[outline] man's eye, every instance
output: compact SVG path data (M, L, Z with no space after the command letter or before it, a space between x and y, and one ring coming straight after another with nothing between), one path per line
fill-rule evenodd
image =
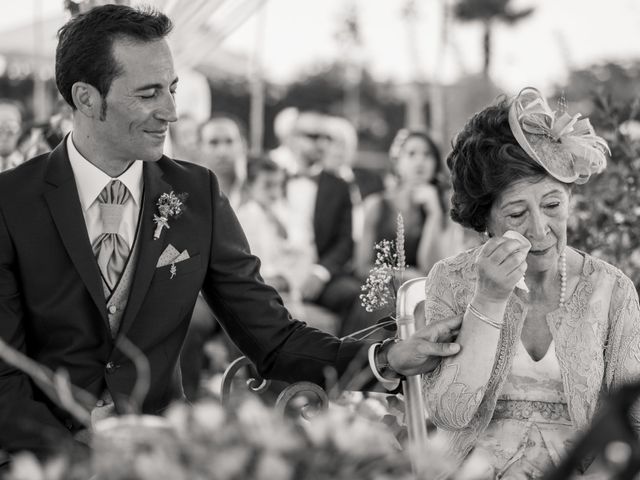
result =
M545 206L547 208L554 209L560 206L560 203L558 202L553 202L555 203L551 203Z
M141 98L146 99L150 99L154 97L155 97L156 93L155 90L154 92L148 93L146 93L146 92L139 95L140 97Z

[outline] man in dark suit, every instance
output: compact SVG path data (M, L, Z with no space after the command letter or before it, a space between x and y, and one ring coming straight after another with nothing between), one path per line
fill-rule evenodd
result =
M287 198L290 214L289 230L291 242L298 245L302 251L314 251L314 266L301 284L302 296L305 300L314 302L338 314L341 318L341 324L338 332L340 336L352 333L373 323L376 319L364 311L359 302L360 282L351 274L353 253L352 202L349 184L330 169L326 168L326 160L333 140L329 127L330 117L320 112L308 110L298 114L293 132L294 140L295 171L287 184Z
M200 289L231 338L265 376L286 381L308 380L323 384L325 367L334 367L339 376L366 346L359 342L344 342L291 319L276 292L261 281L258 259L251 255L243 233L213 173L196 165L167 158L162 153L168 125L177 119L173 95L178 81L166 37L172 25L165 15L109 4L70 20L60 31L56 59L56 82L61 93L74 110L72 132L52 151L0 175L0 336L3 341L51 369L65 368L72 383L99 399L89 407L96 418L126 411L137 373L120 340L125 337L149 359L150 386L141 408L144 413L160 413L174 397L172 380L195 301ZM85 427L55 405L26 374L4 362L0 362L0 449L12 452L25 449L44 454L52 447L83 432ZM458 346L432 343L448 338L448 327L427 328L406 341L373 350L374 367L391 365L388 376L426 371L434 367L432 355L454 354Z

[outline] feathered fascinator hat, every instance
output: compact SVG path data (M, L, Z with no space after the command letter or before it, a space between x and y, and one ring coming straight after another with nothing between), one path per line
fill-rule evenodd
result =
M599 173L606 167L606 153L610 153L607 143L602 137L596 135L592 126L587 118L580 118L581 114L569 115L566 111L552 110L540 92L536 88L527 87L521 91L510 106L509 117L510 128L517 142L530 157L544 168L551 176L564 183L585 183L592 174Z

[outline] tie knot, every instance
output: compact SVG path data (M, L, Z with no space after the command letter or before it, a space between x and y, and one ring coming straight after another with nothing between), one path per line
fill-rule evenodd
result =
M98 197L99 203L106 204L125 204L130 194L126 186L119 180L111 180L104 188L100 193Z

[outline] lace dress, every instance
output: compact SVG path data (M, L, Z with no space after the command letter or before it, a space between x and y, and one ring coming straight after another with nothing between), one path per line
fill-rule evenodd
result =
M493 416L487 428L479 437L476 448L483 450L494 466L498 478L508 478L512 477L533 478L540 476L551 463L557 465L564 454L570 446L576 432L571 422L563 389L560 366L555 351L555 343L552 341L544 357L538 361L533 361L520 340L518 341L512 367L496 405Z
M525 300L513 293L509 299L490 377L481 395L466 395L465 385L456 382L457 367L451 368L446 360L423 379L426 407L453 462L461 463L473 451L479 448L490 456L498 478L520 479L535 478L550 462L556 464L576 433L588 429L592 418L599 408L601 396L628 382L640 379L640 307L635 287L628 277L611 265L580 251L584 261L578 284L563 308L551 312L545 317L553 340L545 356L538 362L532 361L519 339L529 306ZM476 259L480 249L474 249L437 263L430 273L426 285L425 319L428 323L454 316L462 316L473 296L477 275ZM632 409L632 427L640 433L640 410ZM597 464L588 469L588 478L603 478L596 473Z

